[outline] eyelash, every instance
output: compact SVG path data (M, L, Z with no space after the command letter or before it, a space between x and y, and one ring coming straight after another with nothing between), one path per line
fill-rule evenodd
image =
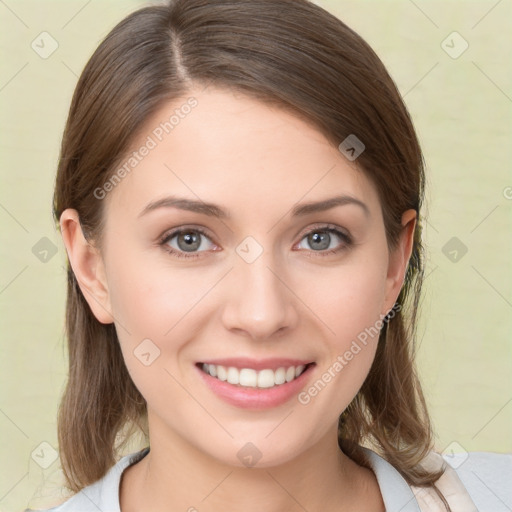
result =
M333 225L327 224L325 225L317 226L303 234L299 242L300 243L304 238L313 233L332 233L338 236L344 242L340 246L334 249L319 251L305 251L308 253L313 253L316 255L307 254L307 257L313 257L317 256L323 257L338 253L349 248L354 244L350 236ZM159 244L167 252L179 258L194 259L200 257L201 251L194 253L187 253L183 251L178 251L168 245L169 241L178 235L191 232L198 233L207 238L210 239L206 231L198 227L191 228L180 228L164 234L159 240Z

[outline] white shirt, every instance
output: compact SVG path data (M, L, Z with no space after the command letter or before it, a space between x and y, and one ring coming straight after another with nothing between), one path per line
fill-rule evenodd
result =
M472 452L473 453L441 457L439 453L431 452L424 462L425 467L436 468L444 464L446 469L444 474L435 484L443 494L453 512L512 512L512 455ZM410 486L395 468L384 459L370 449L363 448L367 455L372 469L376 476L387 512L445 512L445 507L433 489ZM121 476L125 469L140 460L149 452L149 447L122 457L108 472L103 478L86 487L63 503L44 512L120 512L119 495ZM31 512L29 508L24 512Z

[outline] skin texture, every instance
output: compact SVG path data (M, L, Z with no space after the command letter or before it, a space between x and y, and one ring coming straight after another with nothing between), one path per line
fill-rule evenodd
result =
M292 357L316 362L303 389L310 386L346 351L359 334L391 310L400 291L411 252L416 212L404 211L402 237L396 250L389 254L378 195L373 184L314 128L299 118L232 91L195 88L181 101L166 105L149 120L132 145L136 151L159 124L192 95L199 102L104 199L106 220L102 251L84 239L75 210L66 210L61 217L61 228L70 262L92 311L101 323L115 323L125 361L132 379L148 403L151 451L144 459L124 472L120 495L122 512L173 510L291 510L383 511L384 507L374 474L346 457L337 447L337 418L357 393L369 370L375 354L377 335L305 406L296 397L277 407L261 410L245 410L223 402L199 379L195 363L206 359L241 356L253 358ZM147 204L171 195L214 203L231 213L228 220L173 208L160 208L140 216ZM166 251L165 245L179 251L178 236L161 245L161 236L176 227L203 228L208 234L194 253L198 258L180 258ZM369 213L353 203L292 219L291 210L297 205L345 194L365 202ZM325 224L335 225L352 236L352 245L332 233L329 248L320 250L306 236L313 231L324 233ZM148 366L133 354L143 339L150 339L161 354ZM250 235L264 251L250 264L235 249ZM246 468L236 454L250 441L262 453L256 467ZM337 253L322 255L332 248L341 248Z

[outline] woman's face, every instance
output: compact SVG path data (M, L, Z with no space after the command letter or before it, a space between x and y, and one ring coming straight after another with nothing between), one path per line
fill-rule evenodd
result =
M338 417L356 395L368 372L375 354L382 317L393 307L403 280L410 249L406 241L396 253L389 254L378 196L373 184L314 128L294 116L230 91L195 91L181 101L166 105L151 118L133 145L132 161L118 175L122 180L106 186L104 246L97 275L107 291L104 300L85 293L98 318L111 312L129 373L148 404L152 440L177 437L192 448L230 465L247 465L247 455L264 467L286 462L335 431Z

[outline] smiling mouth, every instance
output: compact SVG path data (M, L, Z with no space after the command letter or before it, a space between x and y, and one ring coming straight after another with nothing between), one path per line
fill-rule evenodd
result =
M217 379L239 387L268 389L282 385L291 382L299 377L316 363L309 363L305 365L291 366L284 366L280 367L275 370L269 369L256 370L251 368L243 368L229 367L215 364L197 363L197 366L205 373Z

